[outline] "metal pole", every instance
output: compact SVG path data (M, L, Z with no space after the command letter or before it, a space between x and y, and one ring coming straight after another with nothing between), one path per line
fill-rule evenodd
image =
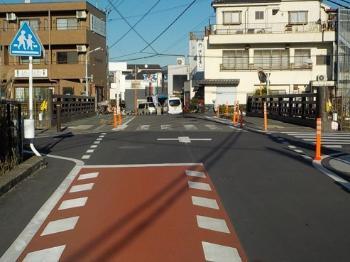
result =
M89 93L88 88L88 56L89 52L86 53L85 62L85 94L86 96L90 95L87 93Z
M137 113L137 92L136 88L137 72L137 68L135 63L135 80L134 95L134 112L136 116Z
M32 71L33 67L32 63L33 57L31 56L29 56L29 119L33 120L34 119L33 116L33 78Z

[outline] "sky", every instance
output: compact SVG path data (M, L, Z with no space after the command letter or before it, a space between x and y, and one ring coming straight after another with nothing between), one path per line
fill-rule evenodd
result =
M107 41L109 48L109 55L110 61L128 61L129 63L148 64L161 64L159 65L176 64L176 55L188 55L189 32L197 32L204 31L204 29L210 22L215 24L215 14L211 4L212 0L107 0L87 0L92 4L107 12ZM167 30L157 40L156 37L164 31L187 7L189 9ZM334 7L334 3L341 3L350 7L350 0L341 1L339 0L331 0L327 3ZM150 11L134 29L138 32L131 31L127 34L130 29L130 25L134 25L145 14ZM0 0L1 3L25 2L20 0ZM64 0L32 0L32 2L55 2ZM147 46L146 42L152 42L155 40L152 45L153 49ZM155 52L168 55L155 56L151 57ZM190 6L193 1L195 3ZM123 20L122 17L128 21ZM147 47L143 52L142 50Z

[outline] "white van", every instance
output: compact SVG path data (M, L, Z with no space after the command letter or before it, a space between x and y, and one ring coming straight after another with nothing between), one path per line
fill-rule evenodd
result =
M167 114L181 114L183 112L181 99L177 97L169 97L165 103L165 106L164 111L167 112L169 113Z

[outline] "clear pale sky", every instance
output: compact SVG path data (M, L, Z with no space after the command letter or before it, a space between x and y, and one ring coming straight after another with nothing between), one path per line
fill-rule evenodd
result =
M103 10L107 10L108 15L107 32L107 37L108 45L111 46L125 33L131 28L128 25L108 1L111 1L121 14L132 26L154 5L159 2L152 10L135 28L137 31L146 41L151 42L194 0L89 0L89 2ZM205 26L209 24L209 18L211 23L215 23L214 12L211 6L211 0L197 0L177 22L156 41L151 45L158 53L188 55L188 44L189 32L196 31L203 31ZM130 55L129 54L141 51L147 44L134 31L130 31L130 33L114 46L110 48L109 53L110 60L128 61L131 63L145 63L149 64L153 63L163 65L176 63L176 56L160 56L149 58L145 58L138 60L131 59L150 56L150 54L141 53ZM25 2L17 0L0 0L0 4L18 2ZM59 2L56 0L32 0L32 2ZM154 52L149 46L144 52ZM333 1L349 6L350 5L338 0Z

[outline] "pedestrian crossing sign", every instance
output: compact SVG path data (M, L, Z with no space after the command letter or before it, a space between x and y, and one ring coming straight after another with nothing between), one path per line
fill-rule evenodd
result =
M41 57L42 47L40 40L33 31L27 22L23 22L23 23L13 39L10 45L10 54L14 56L28 56Z

